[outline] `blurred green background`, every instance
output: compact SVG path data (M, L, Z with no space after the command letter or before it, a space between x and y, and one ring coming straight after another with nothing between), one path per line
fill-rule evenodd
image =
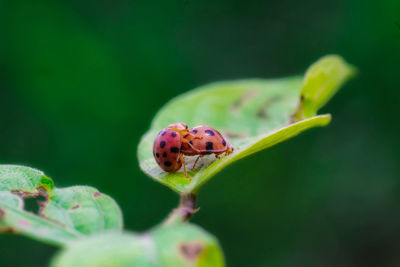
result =
M126 229L143 231L160 222L178 202L178 196L167 188L154 182L140 171L136 156L136 146L158 109L171 98L197 86L219 80L258 77L263 78L302 74L311 63L327 53L337 53L359 68L359 75L345 86L322 111L333 113L333 122L327 127L312 130L273 148L235 163L201 190L199 198L200 211L192 220L217 236L222 244L228 266L400 266L400 157L399 126L400 0L376 1L355 0L323 1L231 1L195 0L163 1L94 0L86 1L0 1L0 159L1 163L23 164L43 170L61 187L79 184L91 185L114 197L123 209ZM19 236L0 235L0 266L45 266L57 249Z

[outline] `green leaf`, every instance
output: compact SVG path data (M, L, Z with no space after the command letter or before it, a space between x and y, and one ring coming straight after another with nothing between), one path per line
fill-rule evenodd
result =
M356 69L352 66L346 63L341 57L334 55L329 55L320 59L309 67L304 78L301 94L301 102L296 117L297 120L308 118L315 115L319 109L329 101L329 100L345 82L355 75Z
M126 233L106 233L73 242L56 256L51 265L55 267L73 266L82 267L90 266L103 267L113 266L117 267L128 266L196 266L200 267L211 266L215 267L224 266L224 258L217 239L199 227L188 223L166 227L161 227L144 234Z
M141 169L152 178L179 193L196 193L211 178L228 165L240 159L284 141L310 128L327 125L330 120L330 115L314 116L316 112L339 88L354 70L338 56L328 56L315 63L307 72L304 79L298 76L279 79L255 79L213 83L196 89L173 99L160 110L154 119L149 130L142 138L138 148L138 158ZM175 173L166 173L158 166L153 157L152 150L153 142L159 131L168 125L177 122L185 122L191 127L199 125L208 125L220 131L230 142L234 148L234 153L218 160L212 155L203 157L199 162L195 170L190 170L196 157L186 157L185 161L189 171L190 180L184 177L182 169ZM314 113L304 112L304 108L312 109L302 103L300 98L302 91L313 104ZM311 77L319 77L317 82ZM301 121L295 119L301 117Z
M76 186L64 188L55 188L52 179L46 176L40 171L28 167L12 165L0 165L0 231L14 233L22 234L38 240L57 245L62 245L75 239L83 236L101 232L112 229L117 230L122 228L122 215L120 209L113 199L106 195L99 192L94 188L86 186ZM36 198L40 208L37 214L24 210L24 198Z

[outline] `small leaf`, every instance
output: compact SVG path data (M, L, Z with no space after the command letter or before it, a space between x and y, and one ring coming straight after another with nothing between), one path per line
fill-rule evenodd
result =
M152 123L149 131L143 136L138 148L138 157L141 169L149 176L179 193L196 193L206 182L224 168L235 161L284 141L310 128L327 125L330 120L330 115L314 116L316 112L338 89L350 75L351 69L339 56L330 56L322 59L310 68L305 77L292 77L281 79L272 79L268 80L256 79L225 82L220 82L201 87L173 99L159 111ZM230 142L234 148L234 153L218 160L212 155L203 157L199 162L196 169L188 172L191 179L184 178L182 169L175 173L166 173L158 166L153 157L152 150L153 142L159 131L168 125L177 122L185 122L191 127L199 125L208 125L220 131ZM313 103L312 109L315 113L305 112L300 98L301 92L307 95L307 99ZM190 171L196 157L185 157L186 165ZM315 75L320 77L316 83L313 78ZM295 118L300 118L303 120L295 122ZM314 73L325 73L320 76ZM312 93L307 93L312 89Z
M69 246L59 253L52 262L53 267L75 266L80 267L94 266L99 267L113 266L117 267L124 266L169 266L173 267L178 266L196 266L200 267L211 266L215 267L224 266L224 260L223 255L217 240L212 236L199 227L188 223L167 227L161 227L144 234L125 233L107 233L80 240L69 244Z
M32 238L57 245L61 245L79 237L112 229L122 229L122 216L119 207L112 198L99 192L94 188L86 186L76 186L65 188L55 188L52 180L39 171L28 167L12 165L0 165L0 231L24 234ZM24 198L36 198L40 208L37 214L24 210Z

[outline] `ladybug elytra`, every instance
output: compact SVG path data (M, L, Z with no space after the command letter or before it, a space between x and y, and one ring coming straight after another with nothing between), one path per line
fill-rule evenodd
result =
M153 154L156 161L160 167L164 170L168 172L175 172L181 168L183 160L180 152L181 148L182 140L182 136L177 131L167 128L161 131L157 136L154 142L153 147Z
M189 130L189 134L184 137L186 141L190 141L187 143L182 143L181 152L182 154L190 156L199 155L194 164L193 167L194 168L198 160L205 155L210 154L215 154L216 159L219 159L219 155L225 153L225 155L230 155L233 151L233 149L229 142L224 138L220 132L211 127L207 126L198 126Z

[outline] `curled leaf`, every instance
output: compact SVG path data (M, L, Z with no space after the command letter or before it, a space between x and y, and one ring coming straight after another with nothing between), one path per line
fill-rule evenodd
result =
M353 73L354 69L338 56L326 56L310 67L304 78L298 76L280 79L272 79L268 80L256 79L214 83L191 91L173 99L160 110L154 119L149 130L142 138L138 148L138 157L141 169L152 178L179 193L197 193L201 186L225 167L237 160L272 146L296 135L309 128L328 125L331 115L314 116L319 108L328 101L339 88ZM213 155L206 156L201 159L194 170L189 171L190 179L184 177L182 170L174 173L166 173L158 166L153 157L152 150L153 141L160 130L175 122L185 122L191 127L199 125L208 125L220 131L230 142L234 148L234 152L230 155L217 160ZM186 157L185 162L189 170L197 157ZM305 99L313 104L305 104Z

